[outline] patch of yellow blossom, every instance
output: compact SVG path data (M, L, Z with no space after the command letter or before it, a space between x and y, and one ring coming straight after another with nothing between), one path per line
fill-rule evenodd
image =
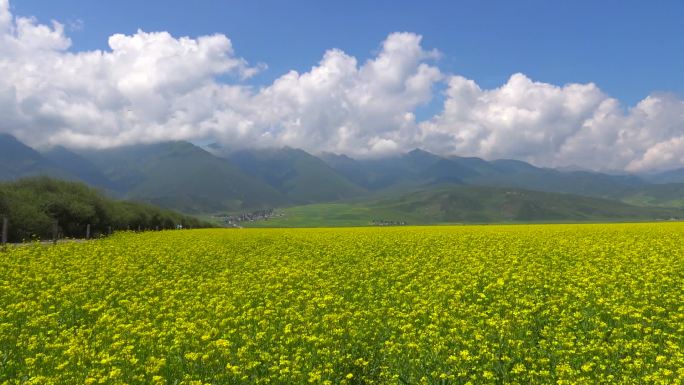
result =
M265 230L195 230L136 234L122 233L99 241L15 248L0 253L0 385L11 384L459 384L684 384L684 224L649 224L488 226Z

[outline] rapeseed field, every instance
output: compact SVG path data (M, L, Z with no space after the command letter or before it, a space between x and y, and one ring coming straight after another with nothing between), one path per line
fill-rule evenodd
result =
M684 223L646 224L421 227L405 228L196 230L121 234L93 242L12 248L0 254L0 384L518 384L684 384Z

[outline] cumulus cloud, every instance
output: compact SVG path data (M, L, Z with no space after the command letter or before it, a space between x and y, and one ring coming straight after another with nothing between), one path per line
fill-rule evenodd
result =
M265 131L255 130L261 136L253 138L255 146L260 141L306 148L349 153L353 155L367 155L397 151L406 139L415 136L417 128L414 118L407 119L415 108L431 99L433 85L443 77L437 68L426 63L438 54L433 51L426 51L421 48L419 36L409 33L393 33L386 38L378 56L360 65L356 59L335 48L327 52L317 66L302 74L293 71L279 78L271 85L261 90L253 97L254 105L261 110L254 113L256 127L270 127Z
M221 34L197 37L174 37L168 33L139 31L132 35L111 35L107 51L74 51L61 23L42 24L33 18L12 16L7 0L0 0L0 127L0 132L8 132L35 147L59 144L75 147L103 147L168 140L215 140L230 148L277 146L289 145L313 152L330 151L361 157L389 155L419 147L441 154L521 159L545 166L579 165L587 168L636 171L684 166L684 102L669 94L652 94L630 109L625 109L617 100L603 93L595 84L569 84L561 86L537 82L517 73L498 89L482 89L472 80L444 73L437 67L438 51L424 48L420 36L412 33L391 33L380 45L377 55L362 62L339 49L329 49L318 63L306 72L289 71L264 87L250 86L249 78L267 67L262 64L252 65L235 53L230 39ZM433 99L436 84L446 84L444 108L435 116L419 122L413 112Z
M376 57L363 63L337 49L328 50L318 64L305 73L288 72L268 86L257 89L241 82L264 67L250 65L234 53L230 39L222 35L176 38L165 32L150 33L142 31L130 36L118 34L110 37L108 51L72 52L62 24L54 22L49 27L30 18L11 18L6 1L0 0L0 12L2 23L0 68L6 76L0 79L0 98L5 102L1 108L6 119L0 124L0 130L11 133L30 144L41 146L60 144L81 147L97 147L175 139L214 139L229 147L290 145L307 149L345 152L354 155L381 154L399 151L407 137L415 135L415 119L406 119L414 108L432 99L432 86L443 77L437 67L427 64L439 54L421 48L421 36L409 33L395 33L388 36ZM218 81L225 75L232 75L232 81Z
M165 32L155 33L138 32L133 36L113 35L109 40L110 51L69 52L71 42L64 34L64 26L55 22L50 26L43 25L30 18L12 18L5 0L0 6L0 22L5 25L0 36L0 98L3 102L0 111L4 118L0 125L0 131L9 132L30 144L39 145L64 144L74 146L105 146L172 139L187 139L205 133L194 124L200 122L202 117L211 119L208 103L217 98L211 90L219 87L214 79L219 75L230 74L244 78L253 75L257 68L248 66L244 59L235 56L229 39L222 35L204 36L196 39L176 38ZM232 86L222 86L222 99L230 97Z
M569 84L561 87L545 83L534 82L522 74L514 74L502 87L490 90L481 90L474 81L458 76L450 76L443 112L429 121L421 123L422 140L438 152L459 155L470 155L488 158L515 158L546 166L578 165L595 169L637 171L678 167L684 164L684 103L672 95L652 94L626 112L617 100L606 95L594 84Z

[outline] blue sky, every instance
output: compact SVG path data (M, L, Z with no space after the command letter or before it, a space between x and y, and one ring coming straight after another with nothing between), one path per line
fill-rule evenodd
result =
M594 82L605 92L630 106L655 91L673 92L681 97L684 93L684 2L674 1L445 1L233 1L205 0L192 2L168 0L164 1L18 0L11 4L16 15L35 15L42 23L54 19L64 23L82 23L82 29L68 31L74 50L107 49L107 37L115 33L133 34L138 28L147 31L168 31L175 36L197 36L221 32L231 39L238 55L253 63L264 62L270 67L249 82L253 84L267 84L291 69L303 72L319 61L326 49L338 48L361 60L371 57L383 39L391 32L408 31L423 35L423 47L438 49L443 55L438 64L443 71L460 74L474 80L484 88L499 87L512 73L521 72L535 80L560 85L571 82Z

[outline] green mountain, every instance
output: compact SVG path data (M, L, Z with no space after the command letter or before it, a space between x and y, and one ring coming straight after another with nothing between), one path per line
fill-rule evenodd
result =
M541 221L589 221L612 220L644 220L663 219L673 217L684 217L684 211L639 207L616 201L570 194L544 192L510 188L505 188L478 186L460 186L456 187L445 187L412 193L398 198L383 200L372 204L371 206L389 209L419 217L431 222L496 222L509 221L518 222Z
M562 172L552 169L535 168L529 169L500 171L496 173L480 175L465 179L466 183L475 185L509 187L551 192L567 193L606 198L614 198L623 194L625 190L630 190L646 185L644 181L634 176L611 175L584 171Z
M13 180L24 177L42 175L48 175L65 179L76 179L73 175L53 164L37 151L25 145L9 134L4 134L0 133L0 180Z
M563 171L537 167L518 160L486 160L470 157L443 157L418 149L399 156L381 159L353 159L344 155L326 154L316 157L302 150L289 148L258 150L243 150L226 154L220 146L209 146L210 152L186 142L172 142L77 152L61 147L52 148L41 154L7 134L0 134L0 180L14 180L25 176L45 175L62 179L77 180L105 190L110 196L146 202L191 213L235 212L316 203L342 202L396 199L409 193L430 190L445 184L505 188L557 193L567 193L624 202L638 206L684 207L684 183L661 183L681 180L684 171L676 170L647 175L612 175L587 171ZM477 201L485 201L488 190L482 190L482 196L475 196L471 207L478 207ZM496 216L478 214L473 215L496 220ZM556 217L573 218L577 217L566 213ZM552 218L547 209L542 218ZM571 204L581 204L576 198Z
M258 178L286 196L291 203L299 204L336 201L360 196L366 193L365 189L357 185L338 173L320 159L302 150L289 148L282 148L278 149L244 150L231 153L226 157L245 174Z
M639 187L634 189L626 190L620 198L624 202L631 204L642 206L675 207L684 208L684 183L670 183L666 184L651 184Z
M542 192L511 188L455 185L436 187L388 198L377 199L360 202L354 202L306 205L284 209L282 215L263 222L248 223L249 226L272 227L327 226L352 226L380 224L438 224L442 223L551 222L624 221L684 219L684 210L668 208L644 207L635 206L616 201L569 194Z
M114 183L116 190L126 198L137 200L190 213L202 213L222 211L232 211L281 206L288 204L287 199L275 189L255 178L244 174L227 160L216 157L202 149L187 142L167 142L158 144L130 146L98 151L85 151L80 154L90 161L103 172L106 177Z
M461 183L465 178L477 176L477 172L468 167L419 149L416 149L401 156L379 159L355 160L344 155L326 153L320 157L337 171L355 183L370 190L413 188L421 186L444 183Z
M455 183L472 185L509 187L550 192L570 193L596 197L612 198L620 195L626 190L646 185L645 181L635 176L613 175L583 171L562 172L554 169L540 168L518 160L502 160L486 161L478 158L466 157L442 157L417 149L403 155L391 158L374 160L355 160L342 155L325 154L321 157L333 168L346 177L358 184L375 191L417 188L444 183Z
M677 168L679 169L668 170L655 173L646 174L642 175L643 178L652 183L659 184L675 183L677 184L684 183L684 168Z
M111 190L115 188L115 184L104 175L101 170L96 167L93 163L81 156L61 146L55 146L41 153L53 166L65 171L89 185Z

